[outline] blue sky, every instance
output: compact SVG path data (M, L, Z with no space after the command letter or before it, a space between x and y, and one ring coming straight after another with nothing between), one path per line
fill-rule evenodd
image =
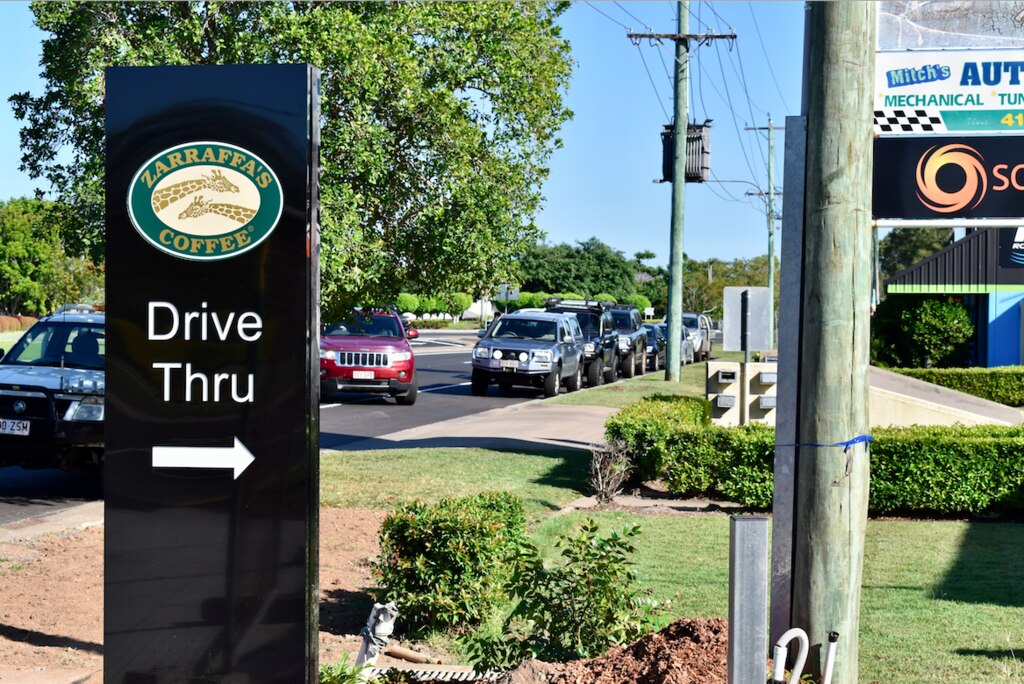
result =
M555 153L544 192L547 200L538 220L550 243L573 243L595 237L628 256L648 249L656 254L653 264L668 265L671 185L651 182L661 176L661 131L672 115L672 43L635 45L626 37L627 27L634 32L674 33L676 2L664 0L657 2L575 2L562 18L564 34L571 42L577 64L567 98L575 117L561 131L564 147ZM769 113L775 125L783 126L785 116L799 114L803 24L803 2L695 2L690 2L690 33L736 33L736 41L720 40L691 50L690 121L712 120L711 171L719 181L744 181L686 185L684 250L694 259L750 258L767 252L767 226L763 200L745 194L767 189L767 133L744 131L745 127L766 126ZM18 125L6 100L10 94L26 90L40 94L39 63L41 33L33 26L27 2L0 2L0 40L7 61L0 75L0 199L33 194L36 184L19 170ZM780 131L775 135L775 187L781 188L784 137ZM775 210L781 214L780 197Z

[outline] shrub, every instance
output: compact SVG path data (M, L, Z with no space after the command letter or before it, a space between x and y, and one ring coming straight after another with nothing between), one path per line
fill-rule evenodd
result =
M666 395L653 395L624 408L606 421L606 439L610 442L620 439L629 444L638 475L646 480L659 478L664 469L664 459L677 442L676 435L681 428L710 424L710 404L703 398Z
M1024 508L1024 426L916 426L908 428L881 428L873 431L869 509L875 513L919 511L924 513L963 514ZM676 413L652 406L640 406L646 399L620 412L606 423L606 433L621 436L635 461L657 469L652 475L663 480L671 492L683 495L718 494L745 506L767 510L771 506L774 468L774 428L759 424L731 428L681 421Z
M350 662L348 653L342 655L341 661L332 665L327 664L320 667L318 680L319 684L361 684L364 680L362 673L367 666L365 665L356 665L354 661Z
M417 295L404 292L399 294L396 300L396 307L400 313L404 313L408 312L415 313L419 311L420 303L420 299Z
M894 368L893 371L915 378L1002 404L1017 407L1024 407L1024 366L1004 366L991 368L974 368L912 369Z
M598 503L610 503L634 470L628 450L628 446L621 440L612 440L604 447L593 448L590 470L590 483L595 492L595 497Z
M547 569L536 547L525 543L515 562L509 589L518 602L498 637L480 637L467 647L475 666L488 668L512 665L530 658L538 658L549 663L602 655L610 646L631 642L660 627L663 611L638 584L631 559L636 550L630 540L640 534L640 527L633 526L605 537L598 535L598 524L588 519L576 535L562 535L555 547L561 549L562 564Z
M631 294L633 295L628 295L622 298L622 303L633 305L643 314L646 308L650 308L652 306L650 300L645 296L641 294Z
M429 329L444 329L451 326L452 321L441 319L433 319L429 320L423 319L416 319L411 322L410 326L413 328L426 330Z
M490 492L463 498L447 498L432 506L418 501L402 506L387 517L380 528L380 556L372 568L381 588L377 600L394 600L400 605L401 617L416 628L427 627L449 628L478 623L504 598L503 585L507 577L508 562L515 554L525 535L525 520L522 503L517 497L505 492Z
M961 362L966 350L965 342L974 334L970 316L962 302L954 297L937 298L933 296L893 295L880 303L872 320L872 362L884 366L899 366L912 367L942 365L956 365Z

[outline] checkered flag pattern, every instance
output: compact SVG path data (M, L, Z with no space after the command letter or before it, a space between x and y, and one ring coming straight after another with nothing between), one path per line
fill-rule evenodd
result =
M881 134L892 133L896 134L907 133L943 133L948 131L942 120L941 115L937 112L931 114L926 110L892 109L890 110L874 110L874 132Z

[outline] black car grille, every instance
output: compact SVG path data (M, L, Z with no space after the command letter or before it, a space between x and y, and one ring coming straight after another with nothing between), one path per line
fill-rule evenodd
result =
M0 416L18 419L52 419L54 415L54 409L48 396L40 393L15 391L15 392L0 390Z
M530 352L526 352L520 349L519 350L511 349L501 349L502 359L506 360L511 359L519 360L519 355L523 353L527 353L527 360L529 357Z
M336 351L335 356L337 365L345 367L390 367L389 354L385 353L357 352Z

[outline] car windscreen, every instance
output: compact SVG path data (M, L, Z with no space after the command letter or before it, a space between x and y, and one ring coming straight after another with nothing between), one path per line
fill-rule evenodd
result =
M325 325L323 334L327 336L361 336L395 338L403 338L404 334L400 323L396 317L384 315L369 315L367 316L354 316L345 320Z
M600 316L593 313L580 311L582 312L575 312L575 314L584 334L588 336L597 335L600 331Z
M54 321L36 323L25 335L23 335L3 359L4 364L64 367L100 370L104 369L105 347L105 335L103 323L73 323Z
M651 325L645 324L644 328L645 327L651 335L650 336L652 342L660 336L661 332L660 328L656 325Z
M555 341L557 337L557 326L554 321L503 317L497 323L491 332L490 337L497 339L529 339L545 341Z
M633 321L631 312L626 310L621 310L617 311L612 311L612 315L617 329L621 331L628 331L632 330Z
M695 330L699 328L699 322L697 316L683 316L683 325L691 330Z

